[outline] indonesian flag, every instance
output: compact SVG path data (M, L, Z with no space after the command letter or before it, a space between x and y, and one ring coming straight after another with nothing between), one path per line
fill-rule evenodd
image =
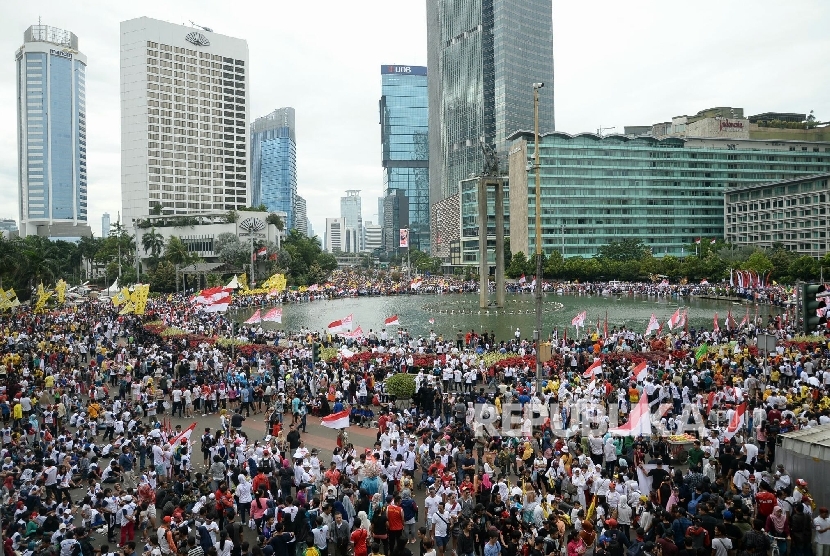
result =
M246 324L256 324L261 322L262 320L261 313L261 309L257 309L253 315L243 323Z
M749 310L747 307L746 312L746 313L739 325L739 327L742 327L749 324Z
M179 434L169 441L171 447L174 451L180 445L189 445L191 434L195 428L198 422L193 422L190 426Z
M701 238L697 238L695 241L695 244L700 244L701 242Z
M271 322L282 323L282 308L273 308L265 314L262 318L263 321Z
M358 326L358 328L352 332L347 332L343 333L343 336L347 338L359 338L363 337L364 333L363 332L362 327Z
M222 286L218 286L213 288L203 289L197 294L191 297L190 300L194 303L202 305L209 305L215 303L218 299L223 298L230 293L233 289Z
M328 324L327 329L328 333L339 333L349 331L352 329L352 321L353 315L349 315L349 316L342 319L336 320Z
M344 429L350 426L349 418L350 412L349 410L343 410L343 411L323 417L321 421L321 425L328 428L339 429Z
M525 274L522 274L518 281L519 284L524 284L526 283L526 279Z
M205 312L222 312L227 311L228 307L231 302L231 297L230 293L226 293L218 297L212 299L208 304L202 305L202 310Z
M726 329L729 331L734 330L737 328L737 324L734 319L731 313L731 309L730 308L726 321Z
M638 382L643 382L647 376L648 370L648 366L647 362L642 362L634 368L633 373L635 377Z
M716 397L716 392L714 391L710 391L707 397L707 414L712 411Z
M393 315L392 317L386 318L384 322L385 326L399 326L399 319L397 315Z
M736 409L727 427L723 432L725 439L729 440L739 431L745 427L745 421L746 403L741 403Z
M420 277L416 277L418 278L413 279L410 284L410 288L414 290L418 290L421 287L423 279Z
M713 329L716 333L720 331L718 319L718 314L719 313L715 312L713 323Z
M683 317L681 313L679 307L668 321L668 323L670 330L683 326Z
M637 404L633 407L628 420L624 425L616 428L612 428L608 431L611 435L636 437L641 435L650 436L652 432L650 413L647 396L641 395Z
M256 253L256 256L259 257L265 256L267 255L267 251L266 247L262 246Z
M649 323L645 332L646 336L653 332L658 330L660 328L660 324L654 313L651 316Z
M601 360L597 359L587 368L583 374L583 378L588 379L592 379L594 376L597 370L601 372L602 366Z
M584 323L587 316L587 311L583 311L575 316L572 320L572 325L578 328L580 327L584 327Z
M714 238L710 240L710 244L712 245L716 244L716 239Z

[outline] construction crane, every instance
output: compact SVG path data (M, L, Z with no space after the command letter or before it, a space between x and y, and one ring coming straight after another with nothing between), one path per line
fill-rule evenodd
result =
M215 32L211 28L196 24L194 21L190 20L191 25L194 27L196 27L208 32Z

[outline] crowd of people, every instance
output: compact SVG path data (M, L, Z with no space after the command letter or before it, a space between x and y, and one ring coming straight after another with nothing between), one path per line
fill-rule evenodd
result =
M107 300L36 314L26 305L0 317L0 414L2 418L2 525L5 556L89 556L139 552L152 556L411 556L501 556L585 556L762 556L774 546L781 556L830 553L830 518L825 507L817 507L806 482L775 463L776 438L787 431L830 423L830 366L826 342L805 345L790 341L796 323L774 319L727 331L678 330L655 339L623 328L557 340L538 384L532 362L536 347L529 339L452 331L420 338L394 334L366 338L352 345L355 356L312 361L312 342L339 345L341 338L309 330L261 334L246 325L235 331L226 315L196 311L184 295L149 301L147 316L119 315ZM302 439L311 414L324 415L349 411L353 423L377 430L376 442L360 450L341 432L329 461ZM614 434L613 414L623 423L643 397L658 434L648 436ZM408 404L390 397L385 380L401 371L415 374L416 390ZM764 357L754 347L756 335L763 331L779 336L779 350ZM170 418L198 421L209 414L218 417L219 427L170 425ZM166 337L146 323L159 319L192 335ZM672 446L673 435L691 433L682 466ZM269 426L256 434L244 421L260 412ZM214 341L231 335L260 342L242 347ZM745 402L744 425L733 431L726 426ZM515 355L489 365L487 354Z

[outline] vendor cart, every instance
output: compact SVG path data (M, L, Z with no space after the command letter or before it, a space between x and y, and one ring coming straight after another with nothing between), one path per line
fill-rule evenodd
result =
M689 456L689 451L694 445L694 440L689 439L683 440L676 440L668 439L667 441L670 460L675 463L682 464L687 464Z

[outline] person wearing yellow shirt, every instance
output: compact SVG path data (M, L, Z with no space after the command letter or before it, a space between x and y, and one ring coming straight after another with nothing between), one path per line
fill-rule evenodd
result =
M90 403L87 409L90 419L97 419L99 415L100 411L100 405L96 402Z
M54 376L50 374L50 375L46 376L45 379L45 386L48 390L50 394L53 393L54 383Z
M20 422L23 417L23 408L18 397L13 406L12 412L12 416L14 420L14 425L15 427L19 426Z

